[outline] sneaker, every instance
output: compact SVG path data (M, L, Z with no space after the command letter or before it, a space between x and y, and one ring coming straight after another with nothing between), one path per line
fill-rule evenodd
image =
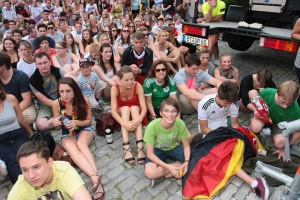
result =
M270 136L271 132L271 129L269 128L263 128L261 132L265 135L268 136Z
M153 179L152 179L150 183L150 187L152 188L156 185L164 181L165 179L165 177L159 177L161 178Z
M258 184L254 189L258 197L260 197L265 200L268 200L269 196L269 187L265 179L263 178L258 178L255 180L259 183Z
M219 60L215 60L214 63L216 66L219 66L220 64Z

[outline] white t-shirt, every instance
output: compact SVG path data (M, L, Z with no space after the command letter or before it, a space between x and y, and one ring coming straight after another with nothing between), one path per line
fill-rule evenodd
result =
M90 4L87 4L85 9L88 14L91 13L97 14L96 13L97 5L95 3L91 6Z
M82 40L82 33L79 33L79 35L76 31L72 31L71 33L72 35L80 40Z
M30 7L30 11L33 15L35 17L39 16L39 14L40 16L43 10L43 9L41 5L37 5L37 7L32 6Z
M238 102L233 103L228 107L220 107L216 102L216 94L210 94L212 95L207 95L199 102L198 107L198 119L201 120L207 120L208 122L208 127L212 130L214 130L220 127L227 127L227 116L230 115L230 117L238 117L239 107L239 106ZM200 129L201 131L201 126Z
M14 10L4 10L3 13L3 18L10 20L14 20L17 19L16 11Z
M34 72L37 67L36 66L35 62L29 63L28 63L23 59L21 60L17 63L17 69L24 72L25 73L30 77L31 77L31 76Z
M182 24L176 25L178 24L175 24L175 28L176 28L178 32L182 32Z

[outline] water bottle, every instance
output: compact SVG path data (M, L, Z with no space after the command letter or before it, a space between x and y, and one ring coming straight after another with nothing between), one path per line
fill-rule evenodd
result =
M64 126L67 127L68 126L68 122L71 121L67 118L69 117L64 116L66 115L61 114L61 120ZM73 131L74 129L73 128L68 131Z
M106 139L108 144L112 144L113 142L113 140L111 130L108 126L107 124L106 127L105 131L106 137Z

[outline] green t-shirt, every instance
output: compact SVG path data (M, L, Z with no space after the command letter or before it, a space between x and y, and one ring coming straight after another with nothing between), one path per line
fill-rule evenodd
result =
M188 135L185 123L180 119L176 118L173 128L171 130L167 130L163 128L161 124L160 125L161 118L159 118L149 123L145 131L144 140L147 145L151 145L164 151L172 150L173 149L179 145L178 141L178 137L183 141L187 140L188 139Z
M224 15L225 13L225 8L226 6L224 2L220 0L218 0L217 3L216 7L212 10L212 17L216 17L218 15ZM208 13L210 8L210 4L209 6L208 2L205 2L202 6L202 10L204 15ZM220 20L221 22L221 19Z
M153 108L159 108L163 100L167 98L176 93L177 88L175 83L173 79L171 79L170 77L168 86L164 88L159 84L155 78L147 78L144 82L143 87L145 95L146 96L151 96Z
M76 191L85 183L83 181L77 172L68 162L60 161L54 161L52 168L54 173L52 183L46 188L35 188L27 182L23 175L19 175L18 180L14 185L8 196L8 200L16 200L20 199L24 200L47 199L47 196L51 195L58 195L62 197L61 199L67 200L71 200Z
M292 105L287 107L286 109L281 107L281 106L276 104L275 99L275 95L277 91L277 89L271 88L266 88L261 91L259 95L261 96L261 97L266 103L269 108L269 116L275 124L279 123L283 121L293 121L299 119L300 119L300 109L298 103L295 101Z

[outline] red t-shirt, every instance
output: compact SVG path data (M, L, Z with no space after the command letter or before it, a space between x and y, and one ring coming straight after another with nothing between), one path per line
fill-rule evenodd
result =
M49 54L51 66L53 64L52 61L52 56L56 54L57 54L56 50L52 48L50 48L50 53ZM42 50L41 48L40 48L37 50L36 50L35 54L43 51Z

